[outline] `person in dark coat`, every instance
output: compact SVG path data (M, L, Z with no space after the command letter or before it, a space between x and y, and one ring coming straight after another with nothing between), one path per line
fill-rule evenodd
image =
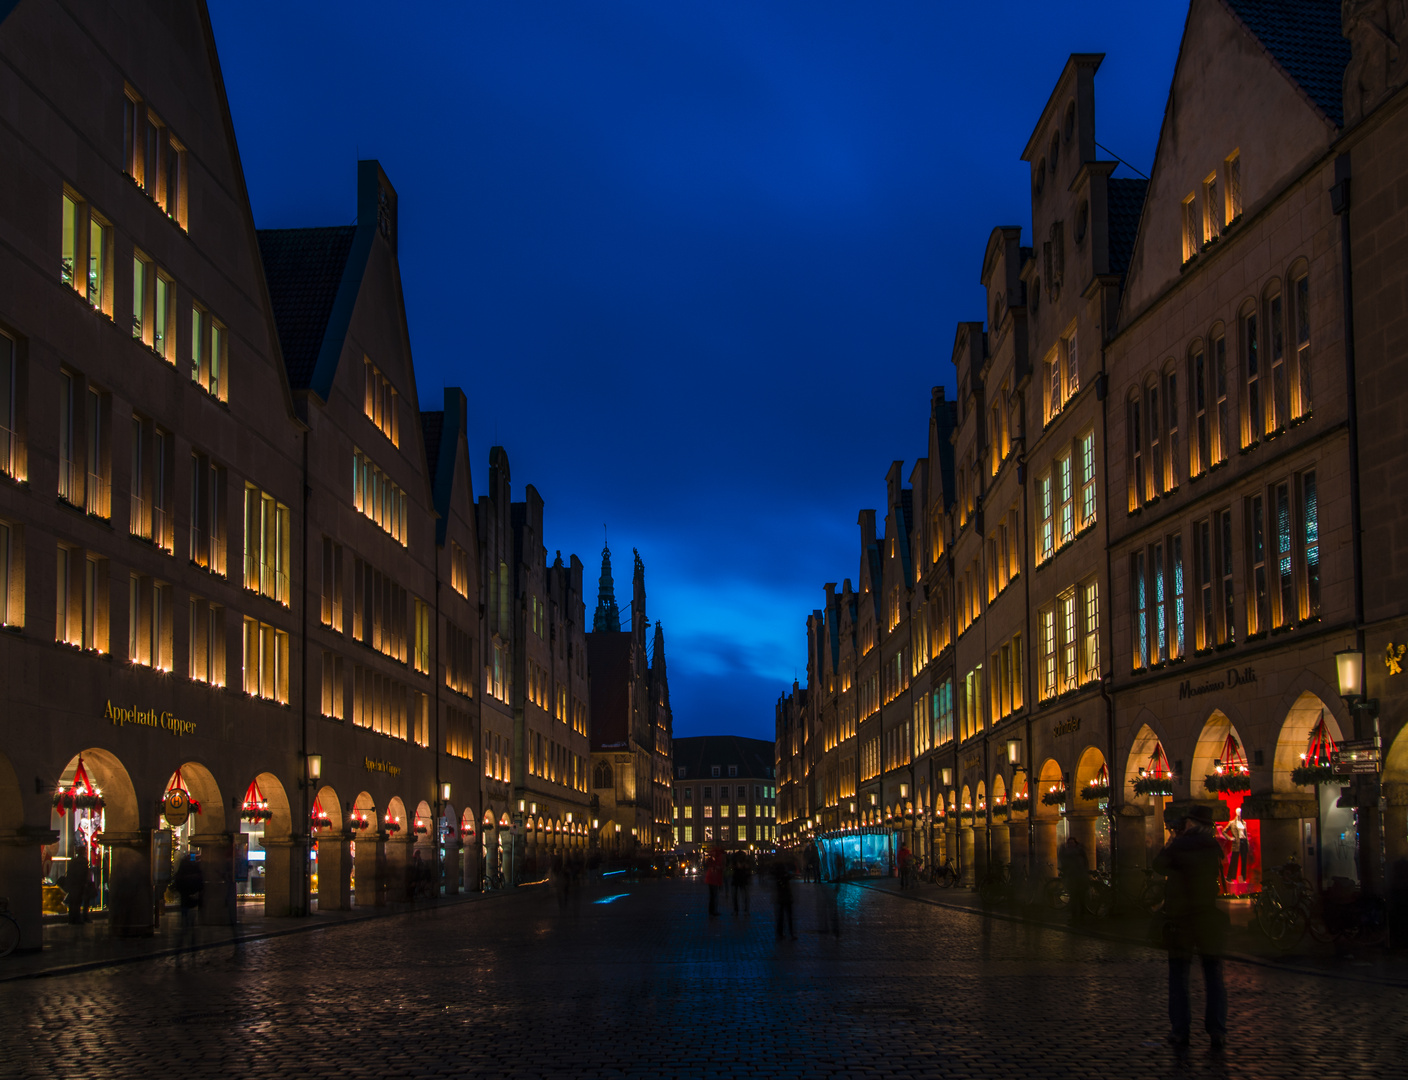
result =
M739 851L734 854L731 870L733 912L736 917L739 913L740 896L742 900L743 913L745 916L750 914L749 893L752 871L747 852Z
M1058 858L1058 872L1069 895L1070 920L1072 924L1082 923L1086 912L1090 880L1089 865L1085 848L1075 836L1071 835L1059 851Z
M204 887L204 874L200 863L191 852L187 852L180 861L172 882L173 886L179 897L181 920L178 947L184 948L189 937L191 945L195 940L195 930Z
M1167 877L1164 932L1169 951L1169 1011L1172 1030L1168 1040L1180 1053L1188 1048L1191 1027L1190 976L1193 952L1200 955L1206 993L1205 1028L1210 1037L1213 1053L1221 1053L1225 1047L1227 1024L1227 999L1222 968L1228 918L1217 906L1222 857L1210 806L1193 806L1181 830L1155 859L1154 869Z
M82 845L78 845L76 852L69 862L64 880L69 924L87 923L89 919L88 910L92 899L93 887L92 875L86 850Z
M788 933L792 940L796 940L795 926L793 914L792 880L793 876L792 859L786 855L780 855L773 861L772 872L775 890L775 900L776 936L780 941L783 937L784 920L786 922Z

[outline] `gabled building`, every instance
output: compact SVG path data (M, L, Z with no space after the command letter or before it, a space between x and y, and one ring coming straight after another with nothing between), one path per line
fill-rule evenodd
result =
M776 846L776 779L772 744L765 740L716 735L678 739L675 744L672 816L676 833L675 848L688 857L710 847L718 846L726 851L770 852Z

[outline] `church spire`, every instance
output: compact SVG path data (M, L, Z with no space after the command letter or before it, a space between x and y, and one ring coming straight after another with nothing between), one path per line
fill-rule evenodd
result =
M603 547L601 573L599 578L598 595L598 603L594 615L593 632L609 631L620 632L620 614L614 592L609 545Z

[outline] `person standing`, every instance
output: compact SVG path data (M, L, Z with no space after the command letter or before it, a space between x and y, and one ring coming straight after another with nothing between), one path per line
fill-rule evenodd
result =
M705 880L708 888L709 900L708 912L710 917L718 917L718 893L723 884L724 874L724 856L721 848L715 846L710 851L707 857L705 869Z
M912 855L907 845L902 843L897 855L900 888L905 889L909 887Z
M181 919L178 949L184 950L188 941L191 945L195 945L195 930L204 887L204 875L201 865L192 852L187 852L181 859L173 879L173 885L179 897Z
M1069 895L1070 919L1073 926L1082 922L1086 911L1089 886L1089 865L1085 849L1073 833L1062 847L1058 856L1058 871Z
M69 923L74 924L89 922L89 909L93 889L92 876L86 848L82 843L75 846L75 853L70 859L64 879Z
M1189 1048L1191 1020L1190 975L1193 952L1200 956L1206 994L1205 1024L1213 1053L1222 1053L1226 1045L1227 999L1223 973L1223 957L1228 919L1217 906L1218 884L1223 863L1210 806L1194 805L1181 830L1155 858L1154 869L1167 877L1166 899L1164 904L1165 936L1169 951L1169 1014L1172 1029L1167 1041L1181 1054Z
M791 940L796 940L795 926L793 914L793 901L791 885L793 874L790 857L780 854L773 862L772 871L774 881L776 933L777 939L782 940L785 921Z
M732 888L733 912L736 917L739 913L739 904L741 896L744 916L750 915L749 889L751 876L751 868L748 854L741 850L735 853L732 869Z

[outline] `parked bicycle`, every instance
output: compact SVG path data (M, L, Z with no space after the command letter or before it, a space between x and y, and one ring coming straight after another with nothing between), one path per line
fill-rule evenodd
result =
M960 873L954 864L952 857L948 857L943 864L932 868L927 880L938 885L942 888L949 888L957 884L960 879Z
M10 914L8 909L9 903L7 898L0 897L0 958L10 955L18 946L20 939L20 927L14 916Z

